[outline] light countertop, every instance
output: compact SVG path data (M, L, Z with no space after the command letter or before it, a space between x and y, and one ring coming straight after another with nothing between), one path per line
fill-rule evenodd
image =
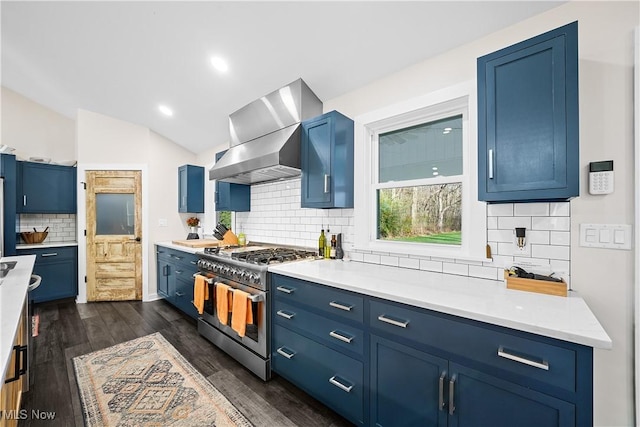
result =
M162 242L157 242L154 244L161 246L193 254L200 252L204 252L204 248L200 247L201 248L193 248L181 245L179 245L175 244L170 241L164 241Z
M503 281L497 281L355 262L328 260L311 260L268 266L271 272L363 294L466 318L597 348L612 349L612 341L582 298L575 292L569 292L568 298L507 289Z
M0 364L1 368L0 373L4 374L10 361L14 341L20 319L36 257L33 255L24 255L26 256L4 257L0 259L1 262L12 261L17 261L16 266L9 272L0 285Z
M38 249L58 247L78 246L78 242L45 242L37 244L16 244L16 250L29 249Z

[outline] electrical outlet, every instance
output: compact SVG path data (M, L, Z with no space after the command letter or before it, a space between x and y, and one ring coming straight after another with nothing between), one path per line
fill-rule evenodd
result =
M531 256L531 249L530 244L526 235L525 234L524 240L524 244L521 248L519 245L519 237L516 236L516 232L514 229L513 234L513 256Z

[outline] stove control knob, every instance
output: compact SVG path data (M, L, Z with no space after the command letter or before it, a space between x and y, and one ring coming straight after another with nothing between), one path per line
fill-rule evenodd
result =
M249 278L249 280L251 283L258 284L260 283L260 278L258 274L254 273L250 273Z

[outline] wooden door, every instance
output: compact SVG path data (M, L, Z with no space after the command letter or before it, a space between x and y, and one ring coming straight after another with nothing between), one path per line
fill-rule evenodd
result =
M141 171L86 171L86 202L87 222L86 226L87 262L87 301L141 300L142 295L141 241L142 237L141 208Z

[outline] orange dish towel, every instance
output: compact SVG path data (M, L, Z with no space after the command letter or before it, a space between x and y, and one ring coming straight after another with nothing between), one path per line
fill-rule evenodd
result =
M240 337L245 337L246 325L253 323L253 317L250 295L246 292L236 289L233 293L233 309L232 322L231 326L233 330L237 332Z
M228 319L228 315L232 308L230 301L232 296L230 292L230 287L224 283L218 282L215 284L216 298L216 309L217 315L219 320L222 324L227 325Z
M205 300L209 298L209 293L208 284L205 277L199 274L195 276L194 283L194 298L193 303L197 310L199 314L203 314Z

